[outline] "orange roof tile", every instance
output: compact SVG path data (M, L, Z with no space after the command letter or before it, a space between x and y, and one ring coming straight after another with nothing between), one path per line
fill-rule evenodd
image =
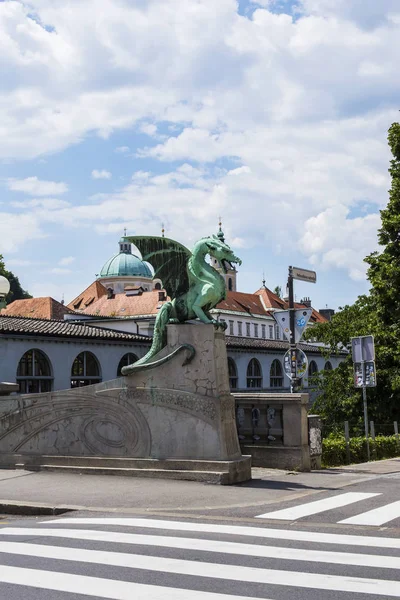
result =
M42 319L63 319L64 315L73 312L67 307L50 297L40 297L36 298L16 300L0 311L2 316L8 316L31 317Z
M287 303L281 298L276 294L269 289L265 287L261 287L260 289L255 292L255 294L261 297L264 304L267 308L279 309L283 309L287 308Z
M96 280L67 305L71 310L76 311L80 311L88 306L92 303L97 300L101 297L107 294L107 289L97 280Z
M229 310L237 312L247 312L247 313L264 315L268 313L261 302L260 297L255 294L232 291L228 291L226 299L219 303L216 308L222 310Z
M123 317L145 315L157 315L159 309L166 301L159 301L159 290L145 292L140 295L127 295L124 293L115 294L112 298L108 298L106 293L86 307L82 304L82 308L76 309L79 314L85 314L95 316Z

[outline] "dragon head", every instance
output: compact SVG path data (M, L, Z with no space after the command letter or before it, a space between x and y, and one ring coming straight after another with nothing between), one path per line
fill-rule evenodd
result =
M235 256L230 247L216 235L214 235L203 239L207 248L207 253L212 257L218 260L225 274L230 269L234 269L234 264L236 263L240 265L242 264L242 260Z

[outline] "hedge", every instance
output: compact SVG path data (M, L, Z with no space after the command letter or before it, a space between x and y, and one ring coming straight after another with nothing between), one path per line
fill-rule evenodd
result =
M345 438L341 436L337 437L330 436L323 440L322 447L322 463L323 467L339 466L347 464L347 458ZM371 460L378 460L400 456L400 444L397 440L396 435L390 436L376 436L375 441L371 438L369 439ZM360 463L367 462L367 446L365 437L354 437L350 439L350 463Z

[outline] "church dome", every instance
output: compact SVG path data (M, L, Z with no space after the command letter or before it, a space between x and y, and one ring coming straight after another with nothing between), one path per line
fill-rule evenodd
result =
M126 242L122 237L120 241L120 252L112 257L105 263L100 272L100 278L127 276L134 277L142 277L152 279L153 275L149 266L138 257L131 252L131 244Z

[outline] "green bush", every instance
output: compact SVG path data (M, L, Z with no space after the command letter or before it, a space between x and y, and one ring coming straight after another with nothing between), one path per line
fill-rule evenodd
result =
M344 436L337 436L330 435L322 442L322 463L323 467L339 466L347 464L346 444ZM376 436L375 441L369 438L370 448L370 456L372 460L378 460L400 456L400 444L397 440L396 435L390 436ZM367 446L365 437L352 437L350 440L350 463L354 464L359 463L367 462Z

